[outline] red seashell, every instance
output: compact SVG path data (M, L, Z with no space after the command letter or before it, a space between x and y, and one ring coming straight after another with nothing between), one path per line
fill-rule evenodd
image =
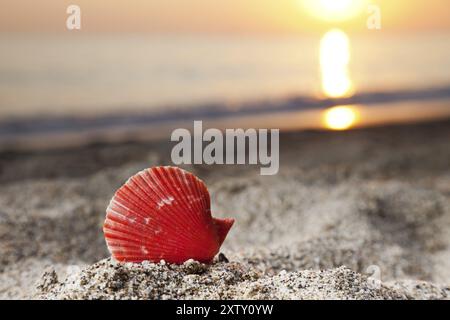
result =
M116 260L126 262L141 262L145 260L158 262L162 259L170 263L180 264L191 258L204 263L210 262L218 252L227 234L234 222L234 219L219 219L211 217L210 206L210 196L204 183L194 175L179 168L166 166L152 168L141 171L132 177L115 193L108 207L103 229L108 248Z

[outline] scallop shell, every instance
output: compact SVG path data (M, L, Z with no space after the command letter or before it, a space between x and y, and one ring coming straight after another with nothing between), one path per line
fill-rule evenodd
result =
M112 255L116 260L124 262L141 262L145 260L156 262L163 260L170 263L181 264L187 260L192 259L205 263L210 262L218 252L227 234L234 222L234 219L219 219L211 217L210 206L210 196L204 183L191 173L176 167L155 167L141 171L129 179L114 195L108 207L103 229L107 245Z

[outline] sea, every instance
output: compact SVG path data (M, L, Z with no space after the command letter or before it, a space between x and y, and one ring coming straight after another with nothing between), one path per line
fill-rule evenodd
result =
M92 34L73 33L67 34L0 34L0 140L7 140L19 136L111 130L120 127L129 129L135 126L156 126L166 122L184 122L196 119L238 119L243 126L251 125L281 127L288 122L290 128L320 127L319 118L306 114L323 110L338 105L353 105L370 111L360 125L402 120L413 121L422 119L450 117L450 33L390 34L381 30L359 35L346 35L348 51L343 59L331 72L342 73L351 84L351 90L336 96L329 96L324 88L323 35L256 36L244 35ZM342 45L330 42L326 47L329 52L325 56L342 60Z

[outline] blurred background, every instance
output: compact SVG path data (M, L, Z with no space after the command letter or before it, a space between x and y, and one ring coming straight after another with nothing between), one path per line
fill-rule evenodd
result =
M450 12L447 0L375 0L230 0L221 2L202 0L129 0L66 1L62 0L0 0L0 144L9 148L51 146L142 135L146 138L166 137L170 128L191 125L194 119L209 121L210 126L272 127L286 129L322 128L340 130L363 126L446 118L450 116ZM73 3L81 8L81 30L68 30L65 23L69 16L66 10Z

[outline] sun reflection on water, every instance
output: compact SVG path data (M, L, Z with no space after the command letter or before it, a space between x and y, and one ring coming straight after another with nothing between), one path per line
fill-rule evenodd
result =
M350 76L349 67L351 56L351 49L349 37L342 31L338 29L332 29L322 37L320 45L320 66L323 94L328 98L344 98L353 95L354 91L354 87ZM334 130L346 130L354 126L359 120L359 112L357 106L336 106L326 110L323 114L322 119L324 125L327 129Z
M342 31L338 29L333 29L325 34L322 38L320 44L320 67L323 93L328 97L333 98L340 98L350 96L353 92L353 85L349 73L349 65L351 57L350 48L350 42L348 36Z
M345 130L350 128L354 126L357 122L359 118L359 114L358 109L354 106L338 106L328 109L324 112L323 119L325 127L332 130Z

